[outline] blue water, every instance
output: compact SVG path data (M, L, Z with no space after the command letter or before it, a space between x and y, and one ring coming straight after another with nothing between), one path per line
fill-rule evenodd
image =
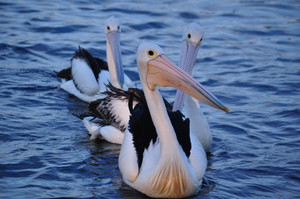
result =
M213 132L213 145L202 191L195 198L300 198L300 2L295 0L279 1L216 0L158 1L148 1L144 3L133 1L59 1L28 1L0 1L0 187L0 198L55 198L60 197L83 198L147 198L123 183L117 164L120 146L107 143L90 141L83 124L71 114L85 111L87 105L59 89L59 81L54 72L69 66L72 54L80 45L99 57L105 58L105 39L103 26L107 18L113 15L120 19L122 26L122 53L126 73L139 84L135 60L135 51L141 41L153 41L161 45L174 62L179 62L182 29L189 23L195 21L200 23L206 32L198 55L197 64L194 71L194 77L218 96L232 111L228 114L202 105ZM172 102L176 91L171 88L162 88L162 94Z

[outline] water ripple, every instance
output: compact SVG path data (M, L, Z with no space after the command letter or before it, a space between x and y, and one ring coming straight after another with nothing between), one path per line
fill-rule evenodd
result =
M147 22L149 23L134 25L130 25L130 27L136 30L143 31L143 30L152 29L161 29L167 27L168 25L164 23L160 22Z

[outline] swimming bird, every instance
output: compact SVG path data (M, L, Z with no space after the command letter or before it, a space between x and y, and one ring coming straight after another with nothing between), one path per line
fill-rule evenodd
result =
M139 74L145 97L146 103L140 103L135 106L131 113L129 124L125 131L124 137L119 156L119 168L123 178L124 182L133 188L151 197L168 198L178 198L191 196L199 191L203 176L205 172L207 164L206 154L200 142L193 133L190 133L189 122L179 111L168 113L162 97L159 92L157 86L171 86L181 90L201 101L209 105L227 112L230 111L217 98L206 90L190 76L171 62L164 54L162 49L158 46L154 44L144 43L139 46L137 54L137 59Z
M60 87L67 92L86 102L90 102L102 97L101 92L105 91L105 84L108 84L109 82L116 87L125 89L132 86L132 82L124 73L121 57L120 42L120 35L121 31L120 26L118 21L115 17L111 17L107 19L105 26L106 36L106 50L108 64L104 61L98 58L93 57L88 51L80 47L78 51L74 55L71 60L71 67L67 69L61 71L56 75L62 79L62 83Z
M198 138L203 146L206 152L210 151L212 140L212 134L208 122L203 113L199 101L192 97L184 94L184 92L177 90L174 102L173 111L179 110L183 112L186 117L190 119L190 127L195 134ZM192 74L192 70L194 66L196 61L197 53L201 44L203 36L203 30L199 24L195 23L190 23L187 27L184 32L183 37L181 56L180 62L179 66L186 72L191 75Z

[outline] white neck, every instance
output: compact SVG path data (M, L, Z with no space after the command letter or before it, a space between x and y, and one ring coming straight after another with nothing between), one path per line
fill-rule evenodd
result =
M180 150L176 135L173 127L170 120L165 106L162 97L159 92L157 88L155 86L155 90L150 90L146 84L142 81L144 93L146 98L147 103L151 116L152 120L157 132L158 136L160 142L162 155L167 154L165 155L170 156L171 152L173 154L180 154Z
M110 81L112 85L118 88L120 88L120 85L118 83L116 71L116 68L113 58L112 48L108 41L108 37L107 39L106 44L106 51L108 66L110 77Z

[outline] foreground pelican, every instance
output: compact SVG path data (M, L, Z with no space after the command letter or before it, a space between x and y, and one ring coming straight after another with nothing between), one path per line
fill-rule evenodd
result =
M210 151L212 140L212 136L210 128L206 118L203 114L199 101L188 95L185 95L181 90L177 90L176 96L174 101L173 112L178 110L183 112L186 117L190 119L190 127L200 141L206 152ZM194 65L196 61L197 53L201 43L203 36L203 31L199 24L195 23L190 23L187 27L184 32L182 47L181 58L179 66L186 72L190 75L192 74L192 70Z
M206 154L200 142L189 129L189 119L184 120L182 115L179 111L168 113L162 97L159 92L157 86L171 86L179 89L209 105L225 111L229 111L216 97L207 91L189 75L175 65L164 55L162 50L159 46L147 43L139 46L137 54L137 60L140 78L146 101L146 103L140 103L135 106L131 113L129 124L125 132L124 139L121 148L119 158L119 167L125 183L137 190L151 197L170 198L178 198L190 196L198 192L206 169L207 163Z
M121 32L118 20L111 16L106 22L105 28L106 34L106 40L107 58L108 64L98 58L94 58L91 54L84 49L80 47L71 60L71 68L63 70L56 75L63 79L62 83L60 87L67 92L73 95L86 102L90 102L102 97L101 92L105 91L105 85L109 83L109 82L116 87L123 88L125 83L126 88L131 87L131 83L130 79L126 76L124 77L123 65L122 64L120 46L120 32Z

